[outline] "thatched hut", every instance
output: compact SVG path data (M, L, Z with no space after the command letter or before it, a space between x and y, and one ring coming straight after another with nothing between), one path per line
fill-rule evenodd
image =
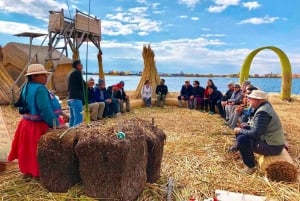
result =
M5 71L10 75L11 79L8 84L9 86L13 86L13 80L17 80L18 77L28 62L30 45L12 42L5 45L2 49L2 68L1 66L2 71ZM51 89L55 90L58 94L64 96L67 90L66 76L72 68L71 63L72 65L72 60L63 55L58 51L54 50L52 54L53 69L47 69L54 72L51 78L52 83L51 84ZM47 58L48 54L48 46L44 46L40 47L41 46L32 45L31 48L32 55L35 56L31 63L40 63L44 64ZM23 84L26 79L23 76L16 84L19 88ZM3 79L0 82L2 87Z

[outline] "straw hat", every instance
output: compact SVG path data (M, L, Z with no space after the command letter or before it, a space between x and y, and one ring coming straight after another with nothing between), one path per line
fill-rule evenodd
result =
M47 71L43 65L41 64L32 64L28 66L27 73L26 72L25 76L37 74L51 74L51 72Z
M254 90L251 92L252 93L247 96L250 98L263 100L267 100L268 98L267 93L261 90Z

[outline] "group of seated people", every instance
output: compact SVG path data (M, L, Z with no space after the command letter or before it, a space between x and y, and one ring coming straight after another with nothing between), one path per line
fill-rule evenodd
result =
M187 79L182 87L178 99L178 105L182 108L184 104L191 109L197 109L203 112L208 112L210 115L216 113L215 108L217 108L220 115L224 120L226 125L232 128L236 137L236 141L229 150L231 152L239 151L246 167L242 171L247 174L253 174L256 170L256 165L254 153L258 153L264 155L278 155L285 147L285 142L282 125L278 116L269 102L266 93L251 85L250 81L244 81L242 85L232 82L227 83L228 89L223 95L217 88L212 80L208 79L205 89L200 85L199 81L195 80L192 86ZM123 105L126 102L126 110L129 111L130 109L129 99L124 90L124 82L122 81L117 84L111 86L106 89L104 81L100 79L95 87L94 79L90 78L87 83L88 85L88 93L89 107L91 111L91 119L94 120L112 116L120 112L125 112ZM158 104L163 107L165 104L165 99L168 92L168 88L165 84L165 80L161 79L160 84L156 86L155 92ZM146 80L141 90L141 96L143 101L147 107L151 107L152 88L150 80Z
M124 102L126 106L126 111L129 112L130 110L130 101L124 90L124 81L120 81L119 83L113 85L106 88L105 81L100 79L99 79L97 84L95 86L95 82L93 78L89 78L87 82L88 90L87 89L88 97L88 106L90 113L90 119L93 121L107 117L112 117L116 116L116 114L125 112Z
M194 81L192 87L188 79L183 86L178 97L178 103L180 107L183 107L183 100L190 109L199 109L205 112L208 111L210 115L215 113L215 109L217 106L220 116L225 119L225 124L231 128L236 136L236 140L232 147L228 148L230 152L234 152L239 151L245 166L245 168L240 171L247 174L253 174L257 169L254 153L256 153L267 156L274 155L279 155L286 146L284 136L283 130L280 119L274 110L267 97L267 93L250 84L250 81L245 81L241 84L230 82L228 84L228 89L224 95L218 90L210 78L205 89L199 85L199 81ZM209 112L208 109L207 104L209 107Z

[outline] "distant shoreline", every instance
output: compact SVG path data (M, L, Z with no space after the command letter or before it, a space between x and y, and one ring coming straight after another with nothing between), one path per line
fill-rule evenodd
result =
M232 78L239 78L239 76L233 75L205 75L185 74L181 75L173 74L159 74L159 76L164 77L196 77L213 78L217 77ZM110 76L141 76L141 74L113 74L105 73L105 75ZM249 79L252 78L283 78L280 76L257 76L249 75ZM85 75L92 75L96 76L99 74L97 73L82 73ZM300 77L292 77L292 79L299 79Z

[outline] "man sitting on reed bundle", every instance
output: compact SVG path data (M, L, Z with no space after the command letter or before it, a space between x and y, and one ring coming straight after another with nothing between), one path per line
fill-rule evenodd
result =
M159 86L158 84L156 88L156 92L157 102L158 106L164 107L165 103L165 99L167 94L168 94L168 88L166 84L165 86L165 80L163 79L161 79L160 82Z
M256 165L255 161L254 152L259 154L268 156L273 155L279 155L282 151L285 145L285 142L283 130L280 119L274 110L272 106L267 100L267 93L263 91L259 90L253 90L248 97L250 105L254 110L254 115L250 118L249 125L234 128L234 132L236 135L237 144L237 148L241 155L244 163L247 167L242 171L247 174L253 174L256 170Z
M98 119L102 119L103 114L105 106L105 103L103 102L98 102L97 103L95 94L94 85L95 83L93 78L89 78L87 83L88 89L87 87L88 97L88 106L90 113L90 118L92 121L96 121Z
M183 107L183 102L182 102L183 100L186 104L188 100L189 100L192 93L193 88L192 85L191 85L189 80L186 80L184 85L182 85L180 93L180 96L178 96L178 101L179 107ZM186 106L188 106L187 103Z
M130 110L130 100L128 95L126 95L126 93L124 89L125 83L124 81L120 81L119 83L114 86L118 89L114 91L114 95L112 96L117 99L118 99L120 107L120 110L122 113L125 112L124 105L125 102L126 110L128 113Z
M113 117L118 113L120 112L120 108L118 103L117 100L111 97L111 93L106 89L105 81L100 79L98 81L98 87L95 87L95 93L96 101L99 102L104 102L105 104L104 112L103 113L103 117Z

